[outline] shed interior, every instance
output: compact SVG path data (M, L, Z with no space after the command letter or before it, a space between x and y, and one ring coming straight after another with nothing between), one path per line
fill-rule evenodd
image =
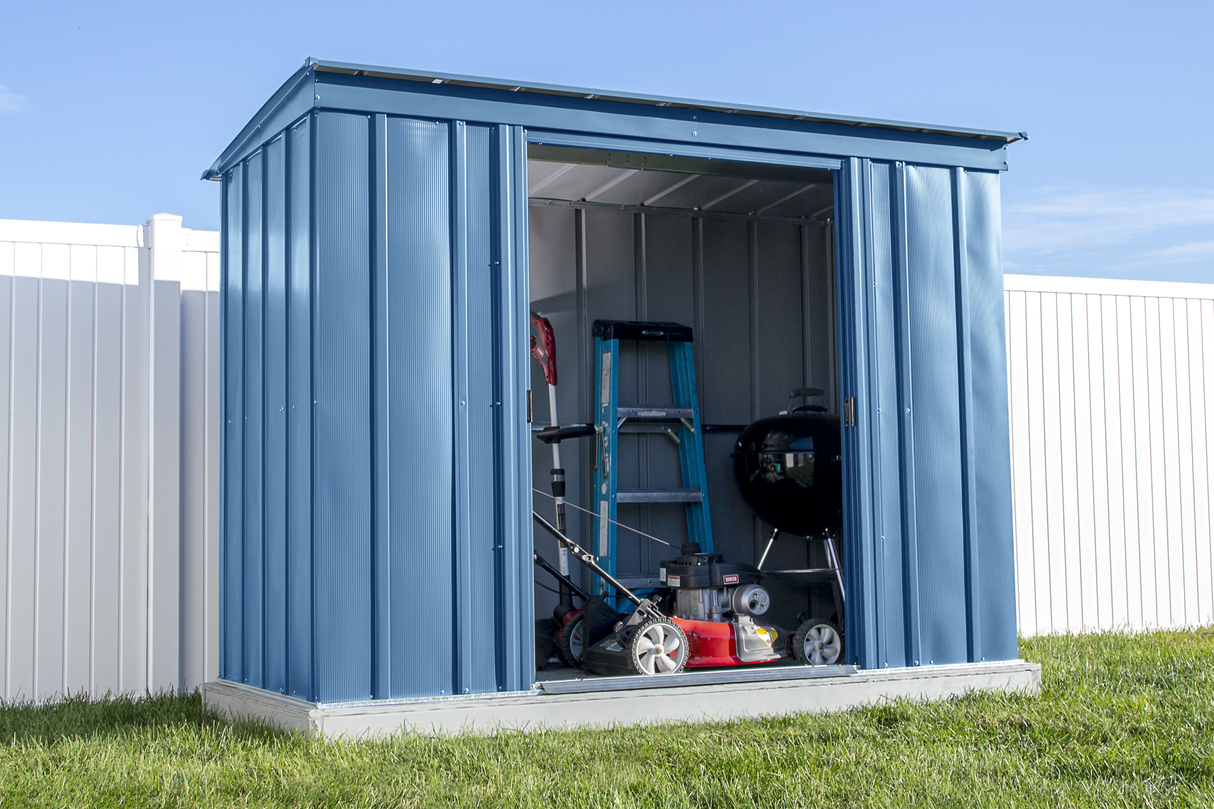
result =
M837 327L834 260L834 177L825 169L602 151L532 144L527 157L530 309L551 322L557 345L557 412L561 425L594 422L595 364L592 325L596 319L674 322L692 327L714 550L732 562L758 563L772 529L755 517L738 492L731 455L742 426L787 409L791 388L822 388L829 413L838 413ZM619 505L618 522L670 542L671 548L622 528L617 533L617 574L631 581L656 577L659 562L675 557L688 535L683 505ZM620 489L667 488L680 485L679 450L666 435L620 435L618 462ZM623 344L620 357L619 403L657 405L673 401L665 343ZM560 462L566 471L569 532L574 540L592 549L592 438L562 441ZM768 621L793 631L799 612L842 621L828 587L768 581L763 582L773 596ZM823 544L786 535L773 546L764 570L825 566ZM536 440L532 446L533 504L540 515L552 519L550 448ZM540 364L532 362L533 432L550 425L547 386ZM554 577L536 568L535 617L550 617L557 602ZM555 540L538 530L535 550L555 565L559 557ZM583 566L571 560L571 577L588 587L589 578ZM561 669L555 657L536 677L545 680Z

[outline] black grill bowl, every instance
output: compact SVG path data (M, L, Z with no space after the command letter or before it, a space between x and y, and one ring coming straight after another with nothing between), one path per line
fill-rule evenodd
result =
M839 416L815 412L794 412L759 420L747 426L740 435L733 454L737 482L743 498L761 520L788 533L807 536L841 528L842 522L842 476L840 427Z

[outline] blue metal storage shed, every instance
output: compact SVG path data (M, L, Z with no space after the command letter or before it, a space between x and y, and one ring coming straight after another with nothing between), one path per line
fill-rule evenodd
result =
M844 427L848 658L866 669L1015 659L1017 655L998 176L1007 166L1006 147L1024 134L937 127L405 71L309 59L265 104L203 177L223 181L221 678L320 703L526 690L534 682L530 432L526 404L532 376L526 342L534 232L542 216L528 189L529 158L584 151L618 170L671 167L674 161L759 167L773 177L823 175L833 216L810 223L825 230L833 286L830 389L855 401L855 424ZM704 206L689 206L687 248L700 261L720 243L703 234ZM741 234L727 249L752 245L750 264L766 260L754 246L762 220L742 210L730 216ZM809 255L808 217L785 216L794 254ZM615 206L630 216L647 216L643 200ZM752 378L759 327L751 320ZM571 207L594 208L584 197L565 196ZM631 229L642 259L646 231ZM578 251L591 235L579 218ZM797 348L810 376L810 349ZM600 281L578 280L580 296Z

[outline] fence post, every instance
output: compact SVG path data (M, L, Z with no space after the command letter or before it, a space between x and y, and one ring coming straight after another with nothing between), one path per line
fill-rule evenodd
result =
M180 215L156 214L147 221L147 238L151 253L148 324L149 412L149 495L148 688L154 692L161 689L181 690L180 543L181 282L184 241Z

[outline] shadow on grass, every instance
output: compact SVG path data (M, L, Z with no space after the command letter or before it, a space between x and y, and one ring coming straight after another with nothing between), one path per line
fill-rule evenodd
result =
M150 730L223 728L246 741L272 741L283 735L267 724L245 721L230 724L218 715L204 708L200 693L189 694L167 694L139 697L110 695L94 700L83 694L70 696L54 703L16 702L0 702L0 744L31 743L48 746L65 740L120 735Z

